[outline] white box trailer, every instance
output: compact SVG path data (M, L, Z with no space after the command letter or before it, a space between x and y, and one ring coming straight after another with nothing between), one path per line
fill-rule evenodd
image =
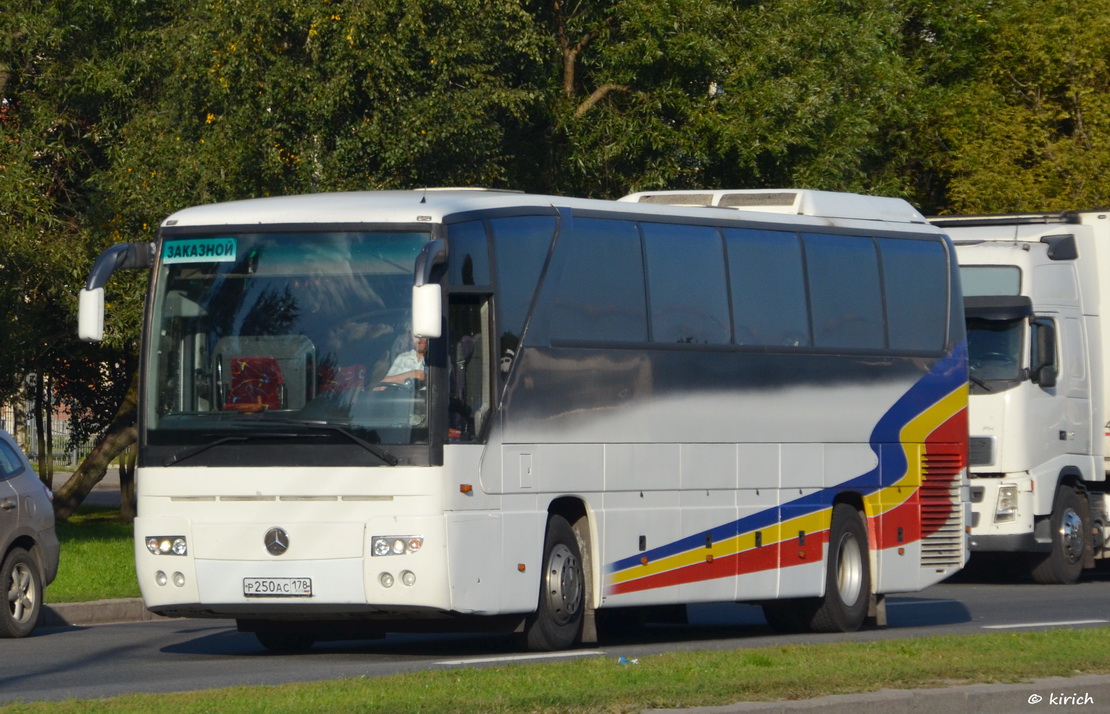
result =
M1110 354L1105 345L1110 323L1110 288L1100 289L1101 282L1110 286L1110 210L932 218L931 222L947 230L956 247L964 293L970 364L969 429L973 552L1026 554L1032 578L1041 583L1072 583L1106 551L1108 508L1106 486Z

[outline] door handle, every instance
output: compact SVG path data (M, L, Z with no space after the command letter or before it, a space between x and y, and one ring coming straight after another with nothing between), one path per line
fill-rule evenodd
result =
M0 505L0 509L5 510L11 510L15 509L17 505L14 499L6 498Z

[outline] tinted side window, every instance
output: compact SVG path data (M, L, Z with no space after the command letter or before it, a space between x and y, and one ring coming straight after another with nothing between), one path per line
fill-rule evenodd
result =
M0 440L0 480L6 479L19 473L23 468L23 462L9 444Z
M940 242L913 240L878 239L882 261L884 290L885 292L890 348L896 350L934 351L943 349L945 342L948 290L946 251Z
M642 223L648 272L649 299L651 314L651 337L654 342L704 344L727 344L730 340L728 301L721 239L716 229L703 226L686 226L652 223Z
M489 220L493 237L497 269L498 303L501 331L518 341L549 250L556 223L555 218L550 216L524 216ZM515 350L515 344L507 346Z
M643 263L639 232L632 221L576 218L569 230L565 229L558 241L556 249L559 268L551 314L550 337L555 340L628 341L642 342L647 340L647 325Z
M775 231L725 229L731 285L735 339L737 344L769 346L811 346L801 243L795 234Z
M885 347L883 302L880 287L878 259L873 240L865 237L833 235L803 234L809 283L815 346L827 348L880 349Z
M487 241L485 227L481 221L472 221L448 226L449 249L448 251L449 281L451 285L487 285L491 283Z

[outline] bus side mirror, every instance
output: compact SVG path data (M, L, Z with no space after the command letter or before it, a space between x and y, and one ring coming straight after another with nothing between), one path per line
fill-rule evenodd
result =
M438 266L445 265L447 261L447 242L443 239L433 239L426 244L416 259L414 269L414 284L412 296L412 332L414 337L437 338L441 336L442 308L442 296L440 286L432 281L432 272Z
M412 300L412 332L415 337L437 338L441 336L442 326L442 298L440 284L429 283L413 287Z
M103 287L90 290L82 289L79 294L78 335L81 340L95 342L103 340L105 299Z

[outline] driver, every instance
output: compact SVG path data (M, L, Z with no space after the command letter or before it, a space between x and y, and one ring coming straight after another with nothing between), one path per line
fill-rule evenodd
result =
M425 370L428 341L426 337L420 337L412 336L412 347L414 348L397 356L384 377L379 381L389 384L402 384L409 380L426 380ZM385 389L384 385L373 388L378 391Z

